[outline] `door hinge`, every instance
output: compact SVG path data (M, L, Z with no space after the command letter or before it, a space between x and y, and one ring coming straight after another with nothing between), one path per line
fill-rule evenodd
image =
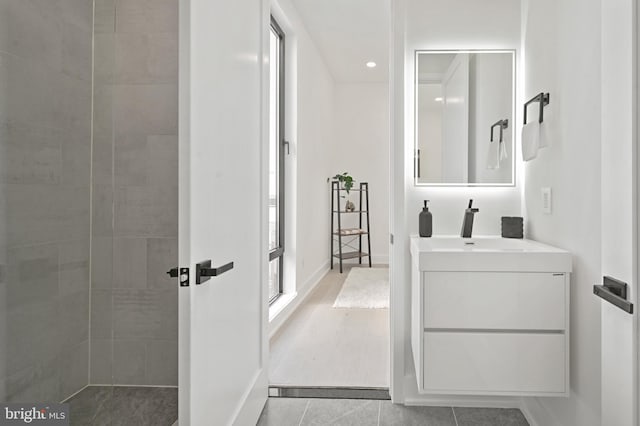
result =
M175 267L166 272L171 278L179 278L180 287L185 287L189 286L189 268L185 267Z

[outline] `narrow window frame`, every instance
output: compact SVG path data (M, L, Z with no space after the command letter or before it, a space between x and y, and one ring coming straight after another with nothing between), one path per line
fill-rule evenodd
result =
M271 14L270 21L270 31L276 35L279 41L278 56L278 89L277 93L278 99L278 141L277 145L278 153L278 162L277 166L278 174L277 218L278 238L278 245L269 251L269 263L275 260L278 262L278 290L276 294L270 297L269 304L274 302L284 293L284 273L283 273L285 245L285 156L284 148L285 143L285 34L275 18Z

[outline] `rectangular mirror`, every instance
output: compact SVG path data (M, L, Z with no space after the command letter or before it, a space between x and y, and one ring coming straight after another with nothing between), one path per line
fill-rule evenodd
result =
M515 182L514 140L515 74L515 52L511 50L454 50L448 51L415 51L415 156L414 173L416 185L445 186L512 186Z

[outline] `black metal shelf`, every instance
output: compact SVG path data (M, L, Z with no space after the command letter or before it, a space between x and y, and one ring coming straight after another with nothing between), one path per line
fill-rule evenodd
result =
M369 187L367 182L360 182L358 188L351 188L349 192L354 192L358 193L359 203L356 210L352 211L347 211L341 204L342 193L347 191L341 187L339 181L331 181L331 246L330 250L331 262L331 270L334 266L334 258L339 259L340 272L343 273L343 260L358 259L361 265L363 258L368 258L369 267L372 267L371 253L370 228L369 201ZM342 214L355 214L358 214L358 228L342 228ZM343 249L349 247L356 249L355 245L350 245L358 240L357 251L344 252ZM363 237L366 237L366 242L368 251L363 251ZM333 247L337 241L337 250ZM363 225L366 220L366 226ZM346 238L346 242L342 241Z

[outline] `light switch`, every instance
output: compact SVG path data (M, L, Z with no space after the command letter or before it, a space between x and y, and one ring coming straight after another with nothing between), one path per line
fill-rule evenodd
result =
M552 201L551 188L547 187L541 189L543 214L551 214L552 212Z

